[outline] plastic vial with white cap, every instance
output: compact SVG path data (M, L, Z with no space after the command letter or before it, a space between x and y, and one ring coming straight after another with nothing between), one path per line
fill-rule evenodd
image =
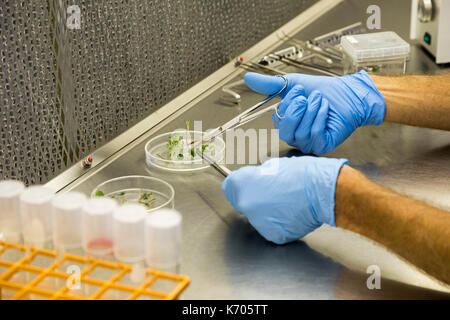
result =
M119 261L132 264L133 268L130 277L131 282L136 283L142 282L145 278L144 258L145 256L144 236L145 226L144 224L147 213L147 209L143 206L138 204L126 204L114 210L113 221L114 253L115 258Z
M0 181L0 240L3 240L17 243L20 242L22 230L20 211L20 194L24 191L25 187L23 183L19 181L6 180L4 181Z
M78 253L76 249L82 248L82 209L87 199L85 195L79 192L68 192L58 194L54 197L51 203L53 222L53 241L55 249L66 252Z
M113 223L114 249L114 254L117 260L129 263L133 263L144 260L145 251L144 248L144 221L147 214L147 210L144 206L136 204L126 204L114 210Z
M178 211L171 209L163 208L147 216L145 222L145 239L146 261L149 267L166 271L176 272L181 261L182 247L181 230L182 216Z
M97 197L99 198L90 199L85 203L82 210L83 214L82 222L83 230L83 248L87 253L98 256L108 255L112 253L113 249L112 219L113 213L117 206L116 201L110 198L104 197Z
M25 244L30 244L39 248L51 248L52 243L52 227L51 208L50 203L54 195L53 191L43 186L32 186L23 191L20 197L20 206L22 221L22 227Z

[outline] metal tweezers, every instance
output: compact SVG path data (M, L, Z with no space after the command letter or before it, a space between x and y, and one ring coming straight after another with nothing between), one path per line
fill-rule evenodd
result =
M285 82L283 86L280 90L273 94L269 96L260 102L251 107L226 123L207 133L203 137L203 141L210 141L214 139L222 134L226 131L240 126L259 117L268 112L277 111L278 103L275 104L261 110L254 112L277 96L281 93L287 88L288 84L287 76L282 75L276 75L282 78Z
M288 81L286 77L282 75L277 75L282 78L285 82L282 88L277 92L269 96L262 101L253 106L240 114L236 117L208 133L207 134L207 138L203 137L202 141L210 141L214 139L226 131L240 126L259 117L264 114L270 111L273 112L274 110L279 118L277 110L279 103L275 104L256 112L254 112L267 103L286 89L288 84ZM215 160L209 157L197 148L193 147L196 149L196 154L199 156L225 177L229 175L231 171L227 168L222 165L218 164ZM198 143L201 141L193 141L190 143Z
M204 160L215 169L225 177L227 177L231 172L232 171L222 165L217 163L213 158L211 158L207 155L197 148L196 150L196 154Z

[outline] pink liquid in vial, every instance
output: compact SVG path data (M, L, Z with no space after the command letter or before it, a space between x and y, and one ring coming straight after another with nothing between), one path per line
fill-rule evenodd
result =
M111 252L113 247L113 243L111 239L105 238L99 238L91 240L88 244L87 248L90 252L107 253Z

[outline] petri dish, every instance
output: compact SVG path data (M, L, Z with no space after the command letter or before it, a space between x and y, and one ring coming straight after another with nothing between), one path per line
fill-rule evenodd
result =
M169 183L157 178L145 176L139 176L124 176L108 180L98 185L91 193L91 198L102 197L108 197L114 199L120 204L141 204L145 206L148 213L155 211L162 208L174 208L174 197L175 193L174 189Z
M193 140L199 140L206 133L199 131L191 131L182 130L161 134L149 140L145 146L146 164L157 168L170 171L181 172L200 170L210 167L210 165L192 151L192 155L189 142ZM218 163L223 163L225 147L225 143L223 139L217 136L212 142L205 144L207 147L203 150L207 155ZM171 156L168 146L168 142L174 134L179 134L179 140L184 146L184 148L180 148L182 157L180 158Z

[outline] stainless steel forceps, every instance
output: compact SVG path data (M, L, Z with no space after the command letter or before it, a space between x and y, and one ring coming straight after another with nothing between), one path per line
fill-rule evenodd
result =
M282 75L276 75L282 78L285 82L282 88L274 94L270 95L260 102L251 107L226 123L207 133L203 137L203 141L208 141L212 140L226 131L231 129L236 128L244 124L257 118L266 113L275 111L277 116L281 119L281 118L277 111L278 103L272 105L256 112L254 112L270 101L275 97L281 93L286 89L288 85L288 81L286 76Z

